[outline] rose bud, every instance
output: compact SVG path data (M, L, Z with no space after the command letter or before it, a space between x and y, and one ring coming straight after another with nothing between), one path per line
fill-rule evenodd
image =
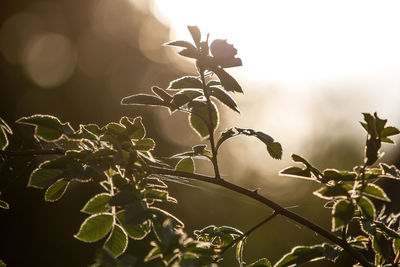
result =
M229 44L228 44L226 40L218 39L216 39L211 43L210 48L211 53L213 56L215 60L215 62L223 68L233 67L242 65L241 59L239 58L234 58L237 53L237 49L235 49L233 45Z

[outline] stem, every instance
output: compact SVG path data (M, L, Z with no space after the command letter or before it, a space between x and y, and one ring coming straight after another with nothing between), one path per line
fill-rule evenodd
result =
M366 267L374 267L367 259L344 240L340 238L316 224L297 214L283 207L277 203L263 196L259 195L257 191L252 191L229 182L224 179L197 174L177 171L170 169L148 166L148 171L152 174L170 175L201 181L212 184L218 185L227 189L249 197L262 203L274 210L278 214L282 215L310 229L334 243L340 246L362 265ZM53 149L49 150L30 150L20 151L0 150L0 155L18 156L25 155L34 155L57 154L63 154L66 152L61 149Z
M214 169L216 179L221 179L219 171L217 156L217 152L214 139L214 127L212 119L212 111L213 111L209 93L207 89L207 86L205 80L204 74L204 70L200 67L199 69L202 85L203 83L203 89L204 95L206 99L208 111L209 118L209 123L207 123L209 133L209 137L212 154L213 156L212 161Z
M237 243L243 239L248 236L254 231L278 215L278 214L275 210L272 214L256 225L240 236L238 237L228 245L224 247L220 253L221 255L227 250L231 247L232 247Z
M316 224L297 214L283 207L277 203L263 196L259 195L256 191L252 191L229 182L223 179L216 179L213 177L190 173L155 167L149 167L148 170L150 173L157 174L177 176L196 180L218 185L227 189L249 197L260 202L273 209L277 213L291 219L296 222L310 229L334 243L340 246L362 265L366 267L374 267L364 256L352 247L344 240Z

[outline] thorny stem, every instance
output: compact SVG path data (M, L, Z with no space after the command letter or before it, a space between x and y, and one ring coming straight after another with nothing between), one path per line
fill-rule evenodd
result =
M155 167L148 167L148 172L155 174L169 175L192 179L218 185L227 189L249 197L260 202L273 209L277 213L291 219L296 222L310 229L343 248L346 251L361 264L365 267L373 267L373 265L360 253L347 243L347 241L340 238L325 229L301 216L283 207L277 203L257 193L257 191L252 191L229 182L223 179L216 179L213 177L197 174L190 173Z
M223 187L227 189L249 197L260 202L274 210L274 212L290 219L310 229L343 248L346 251L361 264L365 267L374 267L367 259L344 240L340 238L316 224L297 214L283 207L277 203L261 195L256 191L252 191L222 179L216 179L214 177L191 173L184 172L171 169L148 166L147 171L152 174L168 175L178 177L186 178L205 182ZM0 155L33 155L56 154L64 154L65 151L61 149L52 149L50 150L42 150L41 152L37 150L16 151L4 150L0 150Z
M232 247L240 241L247 237L248 236L254 231L258 228L265 224L278 215L279 215L275 210L273 213L253 227L243 234L238 237L228 245L223 248L220 253L221 256L226 250L227 250L231 247Z
M217 156L217 152L215 144L214 135L214 127L212 117L212 110L213 112L212 104L211 102L209 93L207 89L207 85L205 81L204 72L203 68L200 67L199 70L200 75L202 84L203 84L203 89L204 95L206 99L209 117L209 123L206 123L208 127L210 144L213 157L212 160L213 165L216 179L221 179L219 171Z

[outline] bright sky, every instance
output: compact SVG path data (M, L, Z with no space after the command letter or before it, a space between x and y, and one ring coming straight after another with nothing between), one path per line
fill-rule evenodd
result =
M400 1L275 1L261 0L243 1L221 0L217 1L207 0L197 1L155 0L156 16L163 16L163 20L171 25L175 31L171 39L190 39L185 25L198 25L203 33L211 32L211 39L216 38L226 39L236 47L245 67L245 75L252 79L268 81L316 81L326 78L346 77L356 75L382 74L395 76L400 74Z

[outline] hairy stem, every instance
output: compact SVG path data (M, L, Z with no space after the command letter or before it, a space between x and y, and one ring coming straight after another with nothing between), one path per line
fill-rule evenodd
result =
M204 95L206 99L208 111L209 118L209 123L205 123L209 126L208 127L210 144L213 157L212 160L213 165L216 179L221 179L219 171L217 156L217 150L215 145L214 134L214 127L212 119L212 115L213 109L209 93L207 89L207 85L205 81L204 72L203 68L199 68L200 75L202 84L203 84L203 89Z
M228 245L224 247L220 253L221 255L227 250L231 247L232 247L240 241L251 234L255 230L263 225L268 222L276 216L279 214L275 211L270 215L266 218L243 234L238 237Z
M208 176L177 171L169 169L154 167L149 167L148 171L154 174L158 174L175 176L192 179L218 185L227 189L249 197L260 202L273 209L277 213L286 217L310 229L341 247L346 251L356 260L365 267L374 267L364 256L352 247L344 240L316 224L297 214L283 207L277 203L257 193L257 191L252 191L229 182L223 179L216 179L213 177Z

